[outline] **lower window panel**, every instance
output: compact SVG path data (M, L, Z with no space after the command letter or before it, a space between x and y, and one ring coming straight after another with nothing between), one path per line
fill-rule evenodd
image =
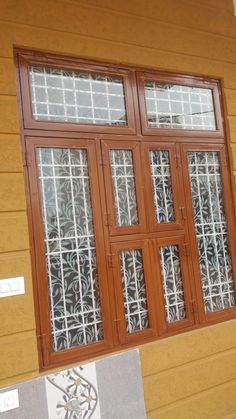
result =
M137 331L141 331L149 328L149 324L147 300L146 289L144 275L144 271L142 253L142 249L133 249L120 252L120 267L122 280L122 284L124 304L126 327L126 332L130 334Z
M164 296L165 303L166 319L168 323L176 322L177 321L186 319L185 301L183 287L182 275L180 262L179 247L176 243L173 245L161 246L159 249L161 268L162 279Z

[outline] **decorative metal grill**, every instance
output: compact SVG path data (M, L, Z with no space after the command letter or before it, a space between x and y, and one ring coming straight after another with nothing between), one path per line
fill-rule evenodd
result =
M30 77L31 95L33 116L36 120L72 122L73 123L126 126L127 124L123 79L118 77L84 72L78 72L52 68L42 67L30 67Z
M178 245L160 246L160 256L162 276L163 287L164 291L165 307L166 312L167 322L171 323L177 321L182 320L186 318L186 314L185 307L183 286L180 262L179 249Z
M128 150L110 150L110 161L112 174L113 186L113 193L115 205L116 215L116 224L119 226L128 226L138 224L138 218L136 197L135 182L133 167L132 151Z
M103 334L96 262L96 255L90 194L87 154L86 150L78 149L40 148L37 151L38 168L40 181L40 190L45 236L45 247L51 311L51 322L54 352L80 345L85 345L103 339Z
M200 152L188 152L188 158L195 226L198 246L201 275L205 307L205 312L214 312L235 306L235 295L232 266L228 242L228 235L223 198L223 188L220 169L219 153L210 151L202 151Z
M171 222L175 221L175 220L172 191L171 178L170 166L169 159L169 152L164 150L154 150L149 153L151 169L153 188L153 194L156 213L156 223Z
M125 311L126 329L129 334L149 328L148 309L143 265L142 251L138 249L134 250L122 251L120 254L120 265L122 277L123 294Z
M193 87L170 84L165 84L152 81L145 81L145 95L147 112L148 126L150 127L176 129L201 130L207 130L211 131L216 129L212 91L211 89Z

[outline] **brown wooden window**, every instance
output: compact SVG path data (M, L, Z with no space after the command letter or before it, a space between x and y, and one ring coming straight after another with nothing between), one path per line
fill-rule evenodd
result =
M37 327L42 368L79 360L131 345L138 344L203 325L232 318L236 316L235 283L235 220L220 101L220 88L217 80L183 76L108 65L19 50L16 54L19 72L19 93L22 106L22 120L23 146L29 202L28 208L36 301Z

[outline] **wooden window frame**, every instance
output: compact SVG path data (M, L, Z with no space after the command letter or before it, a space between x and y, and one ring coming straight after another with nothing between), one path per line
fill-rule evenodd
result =
M226 142L222 120L223 110L219 80L189 76L125 66L120 66L58 56L53 54L16 49L15 56L18 83L17 90L21 115L20 119L24 168L27 197L27 203L32 261L36 322L40 364L40 369L46 369L67 364L160 338L170 336L183 331L190 330L236 317L236 307L205 316L203 304L193 217L186 153L190 148L196 150L222 150ZM92 189L91 198L94 216L96 248L100 275L100 287L105 338L100 342L54 353L51 349L51 335L46 268L44 258L42 214L40 206L35 151L36 147L87 147L91 147L91 157L88 162L92 175L90 183ZM100 72L125 78L125 91L127 103L128 127L37 121L32 118L28 69L31 64L59 68ZM206 131L148 128L146 122L143 82L146 78L161 81L166 81L178 84L211 88L213 92L217 127L217 131ZM118 251L133 248L145 248L145 275L147 296L149 304L150 329L132 334L128 336L120 320L124 314L119 283L120 277L118 262ZM130 149L134 152L133 156L136 190L140 224L136 226L120 227L115 226L114 209L111 174L109 166L108 152L110 148ZM166 322L160 265L157 254L157 247L179 243L184 286L187 298L186 303L189 319L171 324ZM173 193L176 222L156 225L148 153L152 149L169 150ZM236 274L236 258L232 251L236 246L235 216L232 198L232 188L226 152L221 159L222 177L224 184L225 208L228 222L229 238L233 268Z

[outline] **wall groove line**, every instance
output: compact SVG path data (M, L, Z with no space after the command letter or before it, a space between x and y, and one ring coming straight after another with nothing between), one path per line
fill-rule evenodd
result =
M204 360L213 360L218 358L216 357L220 357L223 354L228 353L230 354L235 352L236 354L236 348L232 346L232 347L217 352L211 355L206 355L200 358L193 360L187 362L179 365L168 368L166 368L157 372L152 373L154 374L143 375L144 378L154 377L155 376L168 375L171 370L175 370L180 371L178 370L184 369L189 365L193 366L198 364L199 363Z
M73 0L62 0L66 3L73 4L73 6L78 7L82 4L83 7L86 8L98 10L101 10L105 12L109 11L113 14L116 14L120 16L134 17L141 20L149 22L160 23L164 25L174 27L178 29L187 29L193 32L212 35L216 37L218 36L224 39L230 39L235 40L236 38L236 34L234 38L234 36L223 35L219 33L201 30L202 29L193 28L190 26L185 26L169 22L167 23L166 21L155 18L152 18L137 14L138 13L131 13L120 11L116 9L99 6L92 5L88 3L80 2L80 4L74 2L76 1Z
M80 39L97 40L114 46L115 45L132 47L136 47L143 50L161 52L170 54L172 56L177 55L195 58L208 61L212 61L220 63L225 63L232 64L236 65L236 60L210 58L210 59L205 56L200 55L196 54L184 53L183 51L177 52L175 50L171 50L166 48L156 48L151 46L121 41L113 40L106 38L89 35L80 34L80 33L75 34L70 32L63 32L59 30L47 29L48 32L55 33L59 33L68 35L72 35L77 38ZM45 28L37 26L37 27L27 24L15 23L8 21L0 20L4 23L6 23L10 26L22 28L21 27L33 28L42 32L45 33ZM6 56L1 56L4 57Z
M183 402L192 399L197 398L202 394L210 394L214 392L214 389L218 388L222 388L226 386L228 386L233 383L236 383L236 379L231 379L219 384L213 386L208 388L208 389L198 391L198 392L186 397L179 399L179 400L169 404L163 405L159 408L157 409L147 410L147 413L149 413L157 411L160 413L164 412L168 405L168 411L171 406L171 405L176 406L183 404Z

